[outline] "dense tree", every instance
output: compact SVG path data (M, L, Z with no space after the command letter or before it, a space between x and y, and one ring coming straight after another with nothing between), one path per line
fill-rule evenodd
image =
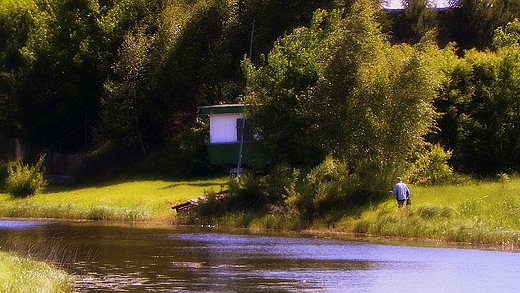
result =
M438 124L440 129L438 133L433 135L434 139L453 151L452 163L460 171L481 175L494 175L500 172L508 172L520 170L520 159L517 154L520 146L518 141L520 122L519 118L520 104L518 98L520 91L519 85L520 75L520 47L518 43L518 25L516 21L503 28L498 29L494 41L497 52L481 52L474 50L466 51L464 59L453 60L450 71L450 78L440 91L440 95L436 102L436 107L444 113Z
M154 36L145 35L146 27L139 27L134 31L129 31L125 37L119 52L119 60L114 66L114 72L118 79L108 82L105 86L108 93L103 101L103 110L101 114L101 122L97 133L106 144L118 145L122 147L126 147L139 146L145 156L147 152L144 142L144 134L146 125L141 121L146 101L144 98L147 94L142 91L147 88L147 71L150 61L148 57L149 52L154 40Z
M404 10L389 12L394 17L393 22L393 27L391 28L392 40L394 42L403 42L411 44L415 44L429 31L437 29L437 9L431 1L427 0L402 0Z
M422 137L430 129L436 116L430 105L435 86L442 81L435 104L441 113L437 133L427 136L431 142L440 143L452 151L452 163L461 171L489 174L518 168L516 129L518 129L517 80L518 22L505 25L519 15L519 0L459 0L449 9L437 11L426 0L404 0L406 9L388 18L378 9L381 1L357 0L342 1L286 0L78 0L0 0L0 139L17 138L36 149L55 145L54 150L75 151L86 146L84 128L76 132L88 119L87 136L94 130L98 152L109 146L120 146L136 157L148 156L157 148L179 150L187 137L200 139L201 127L196 122L196 106L238 102L249 84L249 101L262 107L250 106L252 122L258 126L264 164L284 163L308 169L318 165L330 154L360 174L366 170L374 170L381 182L395 170L416 159L416 153L424 151ZM449 40L457 41L441 51L435 45L436 25L444 47ZM249 60L245 62L247 81L239 65L246 54ZM380 31L379 22L384 22L385 30L392 33L392 39ZM471 154L479 154L479 159L467 162ZM453 48L458 48L460 60L455 57ZM481 169L493 160L493 168ZM472 47L494 51L479 52Z
M330 45L331 24L338 17L338 13L329 14L323 11L316 13L310 28L302 27L295 30L290 34L277 41L273 49L268 56L267 65L257 69L248 61L245 62L250 94L246 103L252 104L249 110L249 118L260 138L258 143L261 150L257 152L262 156L260 161L272 166L278 164L287 164L298 167L309 167L320 163L326 154L316 128L315 114L311 102L313 98L312 89L316 86L322 70L319 66L323 64Z
M51 0L34 2L26 1L27 6L18 9L24 15L31 15L25 20L30 25L28 30L21 28L19 40L24 40L15 51L20 57L15 69L11 69L16 83L8 89L4 95L9 96L10 106L9 124L15 127L16 131L6 135L19 137L33 146L46 147L68 137L59 144L65 150L76 150L81 147L85 147L84 133L71 133L85 122L85 117L95 117L99 109L99 97L102 91L103 78L106 76L123 30L118 21L123 19L120 5L126 5L120 1L105 1L102 6L95 0L70 1L66 0Z
M331 8L338 5L349 7L355 0L344 0L340 1L330 0L245 0L238 1L239 9L238 19L240 24L237 33L240 33L244 42L242 46L242 56L248 53L249 43L244 41L249 40L250 31L254 21L255 26L254 30L253 53L252 60L257 61L256 57L262 54L268 54L277 38L296 27L303 26L308 26L316 9L322 9Z
M500 26L504 26L515 18L520 16L520 2L517 0L458 0L453 2L452 9L446 11L441 19L444 24L445 33L450 35L450 39L456 42L461 49L470 49L474 47L481 50L491 47L494 30Z
M29 33L34 27L34 19L31 12L38 9L31 1L2 1L0 4L0 101L0 136L13 137L17 131L17 127L12 118L16 111L15 104L16 97L14 93L18 85L18 77L22 69L26 63L22 52L23 48L27 45Z
M271 158L278 158L278 163L286 163L299 167L311 167L322 161L328 153L348 164L359 177L363 186L377 189L386 186L396 170L404 171L405 162L410 160L415 152L423 152L423 138L433 124L435 115L431 103L435 95L434 89L439 80L431 77L436 74L420 50L406 45L391 46L381 33L374 19L377 8L371 1L357 1L347 13L317 14L313 25L309 28L300 28L280 40L268 57L268 65L259 69L249 68L249 79L253 101L259 107L251 107L250 117L259 131L261 152Z

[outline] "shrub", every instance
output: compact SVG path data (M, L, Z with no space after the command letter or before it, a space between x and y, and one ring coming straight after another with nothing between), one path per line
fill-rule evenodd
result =
M235 179L232 179L229 183L229 196L226 200L227 207L225 207L227 211L256 211L264 207L268 203L263 188L261 181L261 177L250 173L246 173Z
M9 162L8 167L8 176L6 180L6 191L14 198L24 198L37 194L47 183L43 176L43 165L45 156L41 156L36 165L32 166L24 164L20 161Z
M5 190L5 183L8 176L8 163L5 161L0 161L0 190Z
M312 220L329 213L341 212L350 207L363 205L374 198L375 194L374 190L365 189L361 188L358 177L350 173L347 163L334 159L329 155L321 164L315 167L299 179L294 182L294 187L288 188L291 192L285 201L289 208L297 210L304 220Z
M424 154L420 154L415 165L416 170L414 176L411 178L413 182L425 184L429 183L432 184L441 184L453 181L453 172L449 166L448 161L452 155L452 151L445 151L439 143L434 145L429 145L429 149Z

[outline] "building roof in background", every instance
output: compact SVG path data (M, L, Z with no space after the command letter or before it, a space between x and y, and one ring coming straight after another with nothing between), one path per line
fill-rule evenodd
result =
M199 107L199 109L198 114L202 115L219 114L220 114L243 113L244 111L245 105L241 104L226 104L222 105L204 106Z

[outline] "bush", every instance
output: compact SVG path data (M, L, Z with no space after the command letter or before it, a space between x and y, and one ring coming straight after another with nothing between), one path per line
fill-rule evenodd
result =
M8 163L5 161L0 161L0 190L5 190L5 183L8 176Z
M454 175L452 170L448 164L448 160L452 157L452 151L445 151L439 143L434 145L429 145L427 152L420 154L415 165L415 173L411 179L413 183L428 184L439 184L450 183L455 181Z
M350 173L347 163L334 159L329 155L322 163L311 170L301 178L293 178L291 187L286 189L288 192L285 202L290 210L295 210L301 215L304 220L313 220L330 213L342 213L353 206L360 206L376 199L380 196L378 191L365 188L361 188L359 177ZM294 176L301 176L296 171Z
M225 209L228 211L257 211L263 208L267 204L268 204L265 192L261 182L262 177L249 173L247 173L229 182L229 195L226 199L226 204Z
M45 156L41 156L36 165L31 167L31 166L24 164L20 161L9 162L8 167L8 175L5 188L7 192L14 198L24 198L35 195L38 192L47 184L43 176L43 165Z

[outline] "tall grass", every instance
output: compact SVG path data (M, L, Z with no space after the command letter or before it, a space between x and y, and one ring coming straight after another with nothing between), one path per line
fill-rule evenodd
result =
M73 284L71 279L68 274L61 270L56 269L44 262L40 261L36 261L31 259L0 251L0 292L36 292L41 293L70 292L73 288Z
M484 182L468 181L463 185L411 186L413 206L398 209L393 195L378 201L370 201L363 206L348 205L340 202L310 221L296 210L286 207L286 211L277 211L285 207L273 205L271 209L267 208L252 211L240 210L234 211L222 210L216 213L195 213L197 224L207 224L240 227L295 230L308 229L356 233L362 233L389 236L426 238L446 241L500 245L506 247L520 247L520 177L506 180L490 181ZM220 208L215 203L211 208Z
M393 200L389 200L363 212L359 219L345 219L353 228L353 232L395 236L429 238L455 242L462 242L501 245L511 247L520 247L520 179L514 179L507 183L493 182L471 184L463 186L435 186L426 188L416 187L412 189L414 206L398 210Z
M0 213L3 217L26 218L50 218L73 219L98 220L125 221L142 221L151 219L150 212L145 208L116 208L104 205L83 206L78 204L41 204L33 202L22 202L15 205L11 204L0 204Z

